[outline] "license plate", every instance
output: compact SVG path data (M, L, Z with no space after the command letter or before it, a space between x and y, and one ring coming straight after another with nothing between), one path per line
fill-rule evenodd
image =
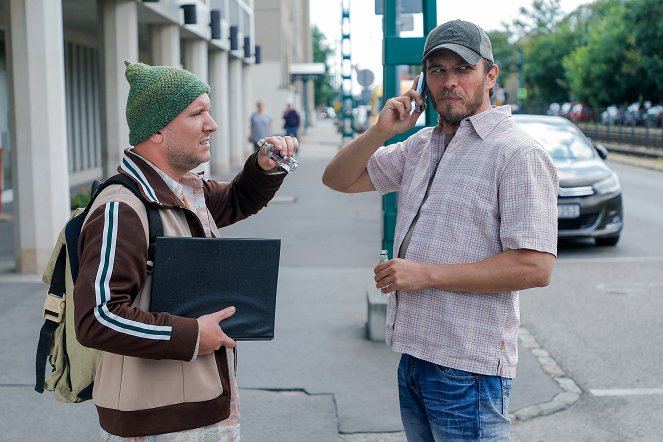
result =
M579 205L575 204L569 204L565 205L558 205L558 219L571 219L580 217L580 212Z

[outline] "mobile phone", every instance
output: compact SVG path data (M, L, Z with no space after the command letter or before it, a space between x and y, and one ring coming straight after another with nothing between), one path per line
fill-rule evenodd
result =
M422 71L419 75L418 81L417 85L416 90L423 99L423 104L415 104L415 112L422 112L427 108L426 102L428 90L427 90L424 71Z

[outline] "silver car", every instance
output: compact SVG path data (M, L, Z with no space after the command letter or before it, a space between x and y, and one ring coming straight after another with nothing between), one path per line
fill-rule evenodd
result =
M618 176L604 161L608 154L607 149L599 144L592 144L578 128L569 120L556 116L513 115L518 125L540 143L551 156L558 171L560 182L558 197L558 234L559 238L570 237L578 237L593 238L597 246L613 246L618 243L623 225L623 212L621 188Z

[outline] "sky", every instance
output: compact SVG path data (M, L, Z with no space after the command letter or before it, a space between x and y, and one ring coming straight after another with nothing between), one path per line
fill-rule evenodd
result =
M382 29L381 16L374 15L375 0L350 0L350 12L352 63L357 65L357 69L370 69L375 75L376 83L381 83L382 71ZM459 19L473 22L487 31L502 29L501 22L510 22L518 16L519 7L531 8L532 0L503 0L497 1L475 0L457 0L453 1L437 0L437 23L443 23L450 20ZM310 0L310 11L311 25L317 25L332 46L339 47L341 38L341 1L333 0ZM560 4L563 11L568 14L581 4L591 3L591 0L561 0ZM415 15L415 23L417 30L401 35L414 37L422 36L421 15ZM358 93L361 87L353 80L353 93ZM341 68L330 66L334 72Z

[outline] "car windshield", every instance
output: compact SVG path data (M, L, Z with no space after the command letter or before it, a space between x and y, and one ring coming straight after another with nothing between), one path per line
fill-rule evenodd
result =
M595 155L594 148L578 130L571 126L563 124L550 124L531 121L519 121L520 126L541 144L551 156L554 159L592 159Z

